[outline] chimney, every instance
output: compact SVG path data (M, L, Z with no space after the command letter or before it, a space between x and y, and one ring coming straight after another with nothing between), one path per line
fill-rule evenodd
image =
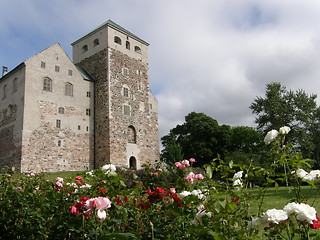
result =
M7 66L3 66L2 73L2 78L6 73L7 75L8 69L8 67Z

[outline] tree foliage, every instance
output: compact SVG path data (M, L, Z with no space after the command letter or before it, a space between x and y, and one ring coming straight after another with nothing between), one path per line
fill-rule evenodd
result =
M316 102L317 94L308 94L303 90L300 89L295 91L287 90L286 87L277 82L273 82L266 85L265 97L257 97L251 105L250 108L253 114L257 114L255 121L257 124L257 128L265 132L269 131L273 129L278 129L283 126L289 126L292 130L288 136L288 137L299 149L306 158L312 158L318 160L319 150L320 114L320 110Z
M184 158L188 159L192 157L197 159L198 166L208 163L215 158L219 156L224 157L231 154L233 152L240 152L244 154L258 152L261 147L262 138L260 133L254 129L249 127L232 127L228 125L219 125L217 121L203 113L190 112L185 118L185 123L181 124L170 130L170 133L161 139L163 147L162 154L162 160L166 162L174 162L182 160Z

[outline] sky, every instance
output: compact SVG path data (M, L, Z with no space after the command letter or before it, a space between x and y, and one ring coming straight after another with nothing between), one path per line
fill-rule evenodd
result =
M9 70L58 41L71 59L72 57L71 43L88 33L106 21L110 19L149 43L149 75L150 87L159 102L159 137L169 134L169 130L184 122L184 117L191 112L202 112L218 121L219 125L226 124L232 126L257 126L254 122L255 117L249 107L256 97L264 96L266 84L273 82L279 82L289 90L303 89L310 94L320 94L320 0L158 0L5 0L1 0L0 13L0 66L8 66Z

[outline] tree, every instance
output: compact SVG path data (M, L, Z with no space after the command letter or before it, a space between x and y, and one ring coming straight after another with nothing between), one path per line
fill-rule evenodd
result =
M273 129L278 129L283 126L289 126L292 130L288 136L289 140L297 146L306 158L312 158L318 160L319 158L319 153L320 145L319 147L320 117L320 111L316 101L317 95L313 94L309 95L305 91L300 89L296 91L288 90L279 83L273 82L266 85L266 90L265 97L257 97L250 106L252 113L257 115L255 121L258 125L257 128L265 132L269 131Z
M162 160L168 163L172 162L181 161L183 157L187 159L192 157L198 160L196 166L200 166L211 161L220 155L221 159L227 156L229 160L233 160L238 163L241 164L244 160L249 161L254 158L256 161L263 145L263 138L262 133L253 128L244 126L236 127L231 127L227 125L219 125L217 121L203 113L190 112L185 118L185 123L181 124L170 130L170 133L161 139L163 147L161 156Z
M197 159L197 165L202 165L211 161L219 155L224 155L227 151L227 147L231 138L230 131L230 127L226 125L219 126L217 121L202 113L190 112L185 118L185 123L181 125L177 125L175 128L171 129L169 134L161 138L163 147L162 154L162 160L168 162L176 161L176 158L170 160L169 158L175 145L180 145L184 158L188 159L193 157Z

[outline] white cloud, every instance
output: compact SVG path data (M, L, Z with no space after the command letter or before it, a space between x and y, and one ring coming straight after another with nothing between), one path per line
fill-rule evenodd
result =
M152 89L159 101L159 124L161 136L168 133L169 129L184 121L184 116L192 111L203 112L217 120L219 124L240 125L253 125L253 118L249 106L256 96L264 94L266 84L272 81L279 81L289 89L303 89L310 93L317 93L320 89L320 63L319 59L320 47L320 2L316 0L301 1L297 0L226 0L222 1L204 0L199 1L185 0L154 0L119 1L103 0L86 1L82 0L33 1L4 0L2 4L2 14L0 18L0 30L3 36L0 48L0 65L8 64L11 68L55 42L60 42L67 52L71 53L70 43L87 33L110 18L122 26L149 42L150 69L149 74Z

